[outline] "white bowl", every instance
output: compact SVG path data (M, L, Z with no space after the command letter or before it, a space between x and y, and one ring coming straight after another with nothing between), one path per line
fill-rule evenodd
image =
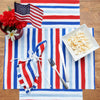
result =
M68 50L71 54L74 60L76 61L87 55L92 52L99 48L99 45L98 44L94 38L89 31L88 28L84 23L83 25L82 25L78 28L68 34L63 36L62 39L66 46ZM76 32L83 32L88 39L92 46L91 48L84 53L79 55L76 55L71 47L68 45L67 40L68 38L74 34L78 33Z

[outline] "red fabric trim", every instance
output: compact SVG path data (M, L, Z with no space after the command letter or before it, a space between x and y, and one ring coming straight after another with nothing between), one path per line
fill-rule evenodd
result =
M11 64L12 54L12 42L10 38L8 41L8 62L7 75L7 89L11 89L11 70L12 64L11 66L12 62Z
M60 36L58 35L60 35L59 31L61 30L57 29L56 30L56 45L55 43L56 49L56 63L58 72L60 72L60 59L59 48L58 50L60 41ZM60 80L58 74L56 73L55 77L56 77L55 81L56 85L56 89L60 89Z
M85 58L82 58L81 61L81 88L84 89L85 89Z

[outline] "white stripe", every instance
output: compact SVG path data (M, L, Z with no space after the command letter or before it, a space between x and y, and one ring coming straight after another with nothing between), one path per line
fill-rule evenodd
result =
M30 9L31 14L32 12L32 11L40 15L41 17L42 15L42 14L36 11L31 8ZM34 13L33 14L34 16Z
M43 67L47 67L49 66L44 66L44 65L46 61L44 61L45 57L45 54L42 54L42 88L41 86L42 89L46 88L45 83L46 82L48 84L44 77L44 75L47 79L48 78L46 74L47 72L46 73L44 69L46 69ZM43 28L42 30L42 41L44 40L44 36L45 36L43 33L45 32Z
M19 66L21 74L22 77L26 87L29 88L29 84L28 86L27 81L25 77L24 76L22 68L22 64L19 64Z
M69 52L66 47L65 45L65 50L66 62L66 70L67 74L66 72L68 79L69 79L69 66L70 68L69 62L70 58L69 60ZM68 28L65 29L65 34L68 33L69 33L68 30ZM69 88L69 82L67 82L68 86ZM70 81L71 80L69 80L69 81Z
M48 53L47 56L49 60L50 58L51 53L50 50L50 28L47 28L47 33L44 34L47 34L48 32L47 44L47 49L48 47L47 51L48 49ZM50 66L51 67L49 63L50 62L47 62L48 68L47 74L48 72L48 79L50 83L50 70L51 72L50 68L51 70ZM49 86L48 85L48 87L49 87Z
M29 7L32 9L32 8L40 12L41 13L43 13L43 10L42 12L40 8L32 7L35 5Z
M32 28L30 28L30 32L29 43L29 48L30 46L29 51L32 52L32 36L33 32ZM31 56L31 55L30 54L30 56Z
M60 59L60 74L63 79L63 74L62 65L61 56ZM60 29L60 44L62 48L62 29ZM63 84L60 80L60 89L63 89Z
M32 24L35 24L35 25L38 24L41 25L42 24L30 18ZM35 24L35 23L37 23Z
M18 58L21 59L22 59L21 56L21 47L22 43L21 42L21 37L18 41ZM20 88L20 84L17 76L17 82L18 90ZM18 71L17 74L18 76ZM23 52L24 52L24 51L23 50Z
M78 63L78 67L79 75L78 74L79 78L79 89L81 89L81 63L79 59Z
M56 31L53 27L53 59L55 63L56 59L56 55L55 57L56 50L55 48L56 42L55 43L56 40ZM53 73L53 89L57 88L56 87L56 81L55 78L56 80L55 72L56 74L55 69L54 71L52 67ZM51 46L51 48L52 48L52 47Z
M16 12L15 11L15 16L19 16L18 15L23 17L28 16L30 15L28 14L23 15Z
M42 17L35 14L31 12L30 13L31 18L32 16L33 15L40 18L41 20L42 18Z
M32 21L34 19L38 21L42 22L42 16L40 21L40 18L39 20L40 16L39 18L34 17L31 15L29 15L33 18Z
M80 13L79 9L73 9L75 10L71 9L59 9L61 8L56 9L52 8L54 9L48 8L50 9L46 8L42 8L43 12L44 10L44 15L75 15L73 16L78 15L80 15Z
M43 19L43 22L80 22L80 19Z
M33 86L34 80L30 71L28 68L27 63L25 67L25 68L31 81L31 82Z
M80 3L76 4L72 3L74 4L68 3L44 3L46 4L42 3L31 3L32 5L39 6L80 6ZM26 5L30 3L21 3Z
M52 98L52 95L57 95L61 94L59 95L65 95L67 98L67 95L73 95L74 94L75 95L82 96L82 91L58 91L60 90L56 91L50 91L46 90L48 91L32 91L30 92L30 96L34 95L32 96L37 95L39 95L37 94L44 95L42 94L49 95L47 94L51 95ZM22 94L24 94L24 92L22 91L19 92ZM27 95L26 94L26 96L27 96ZM62 97L63 96L61 96L61 97ZM59 97L60 97L60 96L59 96Z
M88 57L86 55L85 60L85 81L86 79L85 85L85 89L88 89Z
M8 60L8 39L6 35L5 38L6 42L5 40L6 45L5 50L6 50L5 55L5 67L4 72L5 70L4 81L4 89L7 89L7 72Z
M76 88L75 85L75 80L76 82L75 77L75 62L72 57L72 87L70 88L75 89Z
M25 28L24 31L24 36L25 34L24 39L24 57L26 60L27 56L27 30L29 29Z
M93 53L91 53L91 63L92 61L91 68L91 89L94 89L94 71L93 58Z
M56 24L58 25L42 25L41 28L53 28L51 27L56 28L67 28L65 27L70 28L77 28L81 25L62 25ZM34 26L30 25L27 25L26 27L30 27L29 28Z

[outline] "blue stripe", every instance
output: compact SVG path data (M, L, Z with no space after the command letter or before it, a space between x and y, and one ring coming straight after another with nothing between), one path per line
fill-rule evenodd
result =
M75 70L76 76L75 75L76 79L75 77L76 85L76 89L79 89L79 83L78 74L79 76L78 69L78 61L75 62L75 68L76 68Z
M29 41L30 33L30 29L28 27L27 32L27 57L29 57L29 52L28 54L29 48Z
M18 60L14 60L14 89L17 89L17 68ZM14 44L15 42L15 45L14 48L15 46L14 51L14 58L18 58L18 40L15 40Z
M42 22L42 25L61 25L59 24L66 25L80 25L80 22Z
M95 88L95 51L93 51L93 61L94 73L94 90ZM94 28L92 28L92 34L94 38Z
M94 89L96 89L95 84L95 50L93 53L93 60L94 72Z
M39 46L44 43L47 43L47 41L45 40L41 42L36 46L35 51L38 52L39 52ZM40 53L39 56L41 55Z
M79 9L81 7L79 6L39 6L41 5L37 6L37 7L42 8L62 8L75 9Z
M81 89L35 89L31 91L63 91L72 92L70 91L75 92L79 92L84 90ZM20 91L25 91L25 89L20 89Z
M64 60L66 66L66 53L65 46L64 42L62 42L62 47L63 48L62 51L63 49ZM66 83L65 73L64 68L64 67L62 64L63 72L63 78ZM66 35L65 34L65 29L62 29L62 36ZM65 89L64 85L63 84L63 89Z
M32 39L32 49L34 53L35 51L36 39L36 30L37 29L33 28L33 31L32 36L33 34Z
M5 65L6 61L5 63L6 53L6 39L5 37L5 42L4 55L4 62L3 75L3 89L5 89L5 83L6 85L5 80Z
M27 64L27 68L28 68L30 72L32 77L33 77L33 81L35 79L35 75L32 68L31 69L30 61L32 60L29 60Z
M93 51L93 60L94 72L94 90L95 88L95 51ZM93 29L92 27L92 32L93 34L92 34L94 38L94 27Z
M19 74L18 77L19 79L21 76L21 74Z
M50 46L51 52L51 59L53 59L53 29L51 27L50 32L50 40L51 48ZM51 71L50 76L50 80L51 88L53 88L53 71L52 66L50 67Z

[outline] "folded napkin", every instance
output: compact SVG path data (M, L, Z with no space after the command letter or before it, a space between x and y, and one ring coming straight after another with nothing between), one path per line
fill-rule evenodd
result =
M28 94L26 94L24 90L20 90L19 93L19 100L83 100L83 94L82 90L53 90L43 89L41 90L30 90L32 91Z
M19 60L17 67L17 69L18 79L20 84L26 91L26 93L28 93L30 89L36 88L36 84L34 80L35 80L36 76L38 79L38 77L37 73L35 69L37 68L38 62L40 67L41 65L40 66L41 58L41 57L46 45L47 40L46 42L46 40L41 42L36 46L35 51L34 53L29 52L29 58L25 58L27 59L24 61Z
M40 41L42 41L46 40L47 42L47 48L46 46L43 56L42 54L42 59L41 63L42 67L42 73L39 68L38 66L38 69L39 75L37 83L37 89L50 89L49 85L47 84L47 80L45 80L44 75L48 78L50 84L52 89L64 89L64 87L57 74L52 68L49 63L47 59L52 58L56 64L57 65L57 69L60 73L60 74L64 79L65 80L64 70L62 64L62 63L59 52L59 44L62 44L63 52L65 56L64 57L65 62L66 66L66 70L68 74L69 80L69 89L95 89L95 61L94 52L88 55L84 58L76 62L75 62L70 54L66 49L65 45L63 44L61 39L63 35L65 35L75 29L71 28L48 28L38 29L31 27L26 27L22 30L24 31L23 37L18 40L14 41L13 43L9 40L8 40L6 36L5 41L5 53L4 72L4 79L3 86L4 84L4 89L16 89L20 88L19 85L19 83L17 77L17 70L16 65L17 67L18 60L13 61L15 62L10 62L10 60L16 58L20 58L24 59L28 57L29 57L29 55L28 51L32 50L34 53L35 49L35 48ZM91 28L89 30L93 36L94 33L94 30L95 29Z

